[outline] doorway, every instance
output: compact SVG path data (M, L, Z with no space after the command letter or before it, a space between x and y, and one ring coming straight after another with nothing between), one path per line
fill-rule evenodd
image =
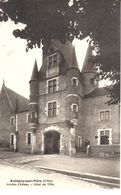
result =
M48 131L50 132L46 132L44 135L44 154L59 154L60 148L60 134L56 131Z

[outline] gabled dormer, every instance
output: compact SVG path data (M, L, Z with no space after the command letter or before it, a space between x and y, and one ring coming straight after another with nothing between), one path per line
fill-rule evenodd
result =
M79 72L79 68L77 63L75 51L74 47L70 41L65 41L67 42L63 43L60 41L53 39L52 41L51 39L51 44L49 48L46 48L46 53L43 46L43 60L42 65L39 71L39 80L41 81L45 79L46 79L60 75L65 75L68 70L77 69Z
M53 76L57 76L59 73L59 66L61 59L61 55L59 51L53 51L55 52L48 53L46 61L47 62L46 65L46 78L53 77Z

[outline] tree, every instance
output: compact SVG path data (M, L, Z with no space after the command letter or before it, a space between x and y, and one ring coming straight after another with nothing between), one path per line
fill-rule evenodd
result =
M43 44L46 52L46 49L50 43L52 38L58 39L63 42L67 40L73 41L74 38L77 38L81 40L89 36L94 47L95 47L97 54L94 61L95 67L99 69L99 74L102 80L108 78L112 81L112 85L106 89L109 90L111 98L109 103L118 103L120 99L119 91L120 83L120 64L119 43L120 45L119 36L119 31L120 21L119 16L120 4L120 0L73 0L73 3L70 7L69 0L6 0L1 0L0 5L1 10L0 13L0 21L7 21L9 18L15 22L16 24L20 22L26 24L26 26L23 30L18 29L13 32L14 36L22 38L27 40L27 49L35 47L39 47Z

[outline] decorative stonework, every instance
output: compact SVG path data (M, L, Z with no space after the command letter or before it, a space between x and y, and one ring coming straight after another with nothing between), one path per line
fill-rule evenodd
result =
M58 127L51 125L51 126L45 129L44 132L55 130L55 131L60 132Z

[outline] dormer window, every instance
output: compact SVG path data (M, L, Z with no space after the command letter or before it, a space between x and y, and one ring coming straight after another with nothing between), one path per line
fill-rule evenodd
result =
M60 57L59 52L56 52L52 54L47 57L47 63L46 76L47 78L52 77L58 75L59 71L59 63L61 58Z
M72 80L72 85L78 86L78 79L75 77L73 77Z
M95 84L95 79L93 78L91 78L90 81L91 84Z
M55 53L53 54L47 57L49 58L47 59L48 61L48 69L54 68L58 63L58 57L57 53Z
M90 80L90 84L96 85L97 83L97 82L95 78L91 78Z

